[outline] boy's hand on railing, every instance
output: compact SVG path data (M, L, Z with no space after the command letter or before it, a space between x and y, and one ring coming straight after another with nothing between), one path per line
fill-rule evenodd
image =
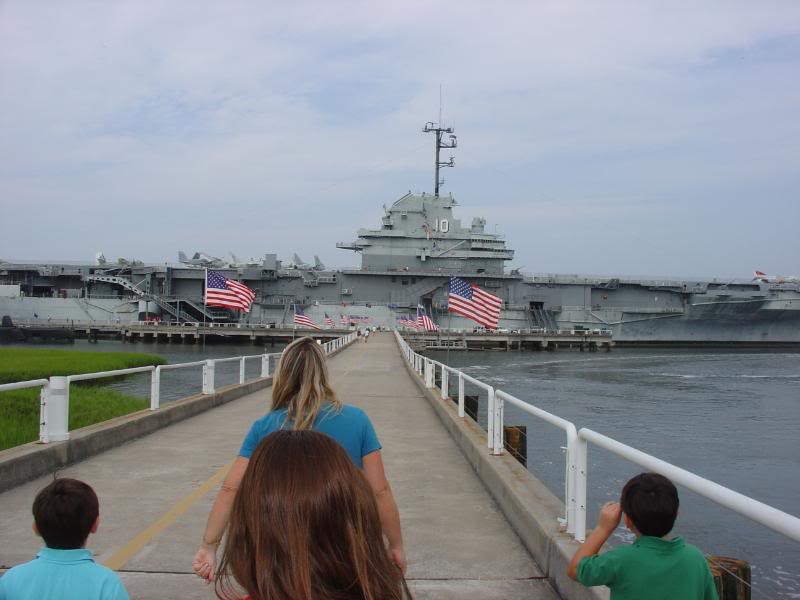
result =
M621 520L622 510L620 504L617 502L606 502L603 506L600 512L598 526L610 535L618 526Z

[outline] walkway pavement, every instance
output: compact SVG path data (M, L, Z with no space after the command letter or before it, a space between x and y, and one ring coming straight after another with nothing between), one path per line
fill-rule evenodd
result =
M335 389L343 401L364 408L372 420L383 445L384 462L399 505L409 563L408 582L416 599L505 600L557 600L557 597L404 368L392 334L377 334L367 343L358 342L330 360ZM190 564L224 468L233 458L251 422L266 411L270 392L268 388L63 470L60 474L85 480L95 487L101 501L101 527L88 543L98 560L117 567L133 599L213 599L213 591L192 575ZM30 531L30 507L36 492L50 480L43 477L0 495L0 564L4 569L32 558L40 544Z

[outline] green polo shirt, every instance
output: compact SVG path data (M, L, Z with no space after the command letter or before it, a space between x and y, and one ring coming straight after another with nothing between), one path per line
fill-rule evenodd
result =
M716 589L706 560L698 548L685 543L679 536L671 540L648 536L641 536L633 544L617 547L605 553L583 558L578 565L577 574L578 581L586 586L606 585L611 589L611 600L718 600Z

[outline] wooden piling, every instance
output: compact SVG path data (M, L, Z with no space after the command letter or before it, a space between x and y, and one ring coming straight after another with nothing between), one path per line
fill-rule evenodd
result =
M464 402L465 414L470 417L477 422L478 420L478 410L479 404L478 395L464 395Z
M527 443L526 426L504 426L504 444L510 455L517 459L523 466L527 467Z
M717 591L720 600L751 600L751 569L749 563L743 560L729 557L711 555L707 559Z

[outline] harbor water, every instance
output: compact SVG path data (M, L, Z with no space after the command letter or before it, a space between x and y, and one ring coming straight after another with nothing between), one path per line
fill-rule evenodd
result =
M541 352L433 352L428 355L538 407L648 453L794 515L800 515L800 353L645 349L615 349L612 353ZM675 531L707 554L731 556L751 561L753 572L753 598L800 598L800 544L680 488L681 508ZM527 425L528 468L563 500L565 463L561 448L567 444L564 432L506 404L506 425ZM642 469L590 444L588 460L589 512L587 526L594 527L599 507L608 500L617 500L624 482ZM634 537L622 526L610 542L623 544Z

